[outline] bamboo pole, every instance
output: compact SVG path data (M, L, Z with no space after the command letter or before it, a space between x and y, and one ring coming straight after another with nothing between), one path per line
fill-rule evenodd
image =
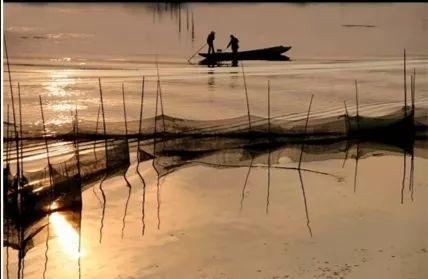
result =
M126 179L126 174L127 170L123 173L123 177L127 185L128 189L128 194L125 205L124 214L122 220L122 224L121 237L123 240L124 234L126 221L126 217L128 208L129 201L131 194L131 185L127 178ZM127 148L127 152L129 153L128 133L127 118L126 110L125 95L124 83L122 83L122 91L123 109L125 125L125 137ZM129 157L128 160L129 162Z
M18 181L20 181L20 177L21 171L20 172L19 153L19 144L17 126L16 116L15 109L14 97L12 85L12 81L10 67L10 62L7 49L6 37L4 34L4 49L6 57L8 72L10 91L11 103L12 107L12 111L14 127L15 140L16 150L16 162L17 168L16 172L17 172ZM18 186L19 188L19 184L18 182Z
M159 94L159 83L157 83L156 92L155 112L154 121L154 134L153 145L154 143L153 150L153 154L154 158L156 157L155 154L156 143L157 129L157 118L158 112Z
M10 134L9 130L10 124L10 106L11 105L7 104L7 120L6 137L7 141L6 142L6 165L9 166L9 154L10 142L9 144L10 139L9 138Z
M43 129L43 134L45 142L45 146L47 154L47 158L49 169L51 165L50 160L50 154L49 149L47 136L46 129L44 114L42 100L41 96L39 94L39 101L41 113Z
M106 203L106 197L102 187L102 185L104 181L107 176L107 173L109 169L109 165L107 142L106 126L105 119L105 114L103 100L103 96L101 82L100 78L98 79L99 83L99 89L100 95L101 109L103 121L104 140L105 146L105 157L106 163L105 168L106 172L99 185L99 188L101 192L103 198L102 215L99 234L100 235L99 239L99 243L103 242L102 241L102 235L104 224L105 213Z
M78 135L79 131L78 120L78 113L77 106L76 104L75 111L75 144L76 154L77 164L78 178L80 183L80 187L82 186L81 183L81 176L80 159L79 140ZM81 277L81 236L82 218L82 214L80 211L79 218L79 226L78 235L79 239L78 248L78 255L79 253L78 260L78 278L80 279Z
M354 193L356 193L357 185L358 170L359 154L360 156L359 148L360 150L359 142L357 143L356 154L355 162L354 179Z
M348 127L349 130L351 127L349 116L349 113L347 108L346 101L344 101L345 115L345 120L346 124Z
M311 107L314 95L312 93L308 109L305 125L304 132L304 136L306 139L307 130L310 114ZM299 170L301 169L301 165L303 156L304 144L304 140L302 146L299 160L298 169Z
M191 34L192 40L193 42L195 38L194 23L194 15L192 10L191 17Z
M360 130L359 115L359 106L358 89L357 80L355 80L355 92L356 96L355 94L356 102L356 111L357 123L357 127L358 131Z
M189 10L187 6L186 11L186 30L189 31Z
M98 127L99 123L100 109L100 105L98 106L97 117L95 131L94 149L94 153L95 161L97 161L96 148L97 141Z
M246 77L245 78L244 64L245 63L241 62L241 65L243 77L244 85L246 100L247 111L248 119L248 128L250 133L252 129L251 124L251 120L250 107L248 94L247 90Z
M107 142L106 127L105 118L105 114L103 100L103 96L101 82L100 77L99 79L99 91L100 95L101 109L103 121L103 127L105 146L105 150L106 164L106 168L108 168L108 155Z
M126 111L125 94L124 83L122 83L122 93L123 107L125 126L125 134L126 140L128 143L128 134L127 117Z
M79 137L78 139L79 133L78 117L78 113L77 106L76 104L75 111L75 136L74 134L75 142L76 155L77 163L77 167L79 179L80 179L81 174L80 163L79 144Z
M270 140L271 127L270 124L271 116L270 99L270 82L268 79L268 92L267 96L268 106L268 136Z
M142 124L143 114L144 96L144 92L145 78L143 75L143 78L141 90L141 95L140 108L139 127L138 133L137 148L137 156L138 160L140 160L139 156L140 152L140 143L142 135Z
M20 165L21 173L21 178L25 177L24 176L23 167L23 138L22 119L22 108L21 97L20 84L18 81L18 95L19 113L19 119L20 132L19 130L20 136L20 159L21 167Z
M302 172L301 174L301 170L299 167L298 172L301 185L301 187L303 198L305 210L306 219L306 223L310 236L313 237L312 230L310 224L310 220L308 207L306 193L303 181Z
M407 78L406 55L406 49L404 49L404 53L403 57L404 57L403 65L404 69L403 68L404 76L403 74L404 82L404 98L405 114L406 117L407 113Z
M161 109L162 119L163 129L164 134L166 130L164 114L164 110L162 94L161 88L160 77L158 64L157 55L156 57L156 61L157 77L157 81L158 87L157 85L159 97Z
M205 43L190 57L187 61L189 64L190 62L190 60L201 50L208 44L206 43Z
M181 4L177 4L179 5L178 9L178 13L179 15L178 14L179 26L179 32L181 35Z
M411 105L411 109L413 113L413 84L414 80L413 73L410 77L410 89Z
M144 235L145 231L145 204L146 188L146 184L143 177L139 171L139 165L141 161L140 154L140 142L142 135L142 124L143 114L144 96L144 92L145 78L143 75L143 78L141 90L141 95L140 110L139 127L137 145L137 157L138 161L136 169L136 171L140 178L142 182L143 186L142 208L142 212L141 210L142 215L141 219L142 225L142 235Z
M348 118L349 114L347 108L346 101L344 101L345 114Z
M415 109L415 101L416 85L416 70L414 67L413 72L413 83L412 100L412 111L414 115Z
M404 202L404 191L405 187L406 171L406 150L404 150L403 157L403 175L401 191L401 204L405 203Z
M266 206L265 212L267 215L269 211L270 199L270 184L271 178L270 174L271 168L270 169L271 153L270 147L271 141L271 132L270 121L271 117L270 98L270 81L268 80L267 86L268 92L267 96L268 110L268 158L268 183L267 187Z

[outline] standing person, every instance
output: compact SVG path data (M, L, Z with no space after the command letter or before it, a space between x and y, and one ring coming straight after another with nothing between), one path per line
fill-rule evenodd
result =
M239 40L235 36L231 34L230 36L230 40L228 45L227 45L226 49L230 47L231 46L232 51L233 55L232 66L236 66L238 65L237 54L239 47Z
M226 48L226 49L230 47L231 45L232 51L235 55L236 54L239 48L239 42L238 37L237 39L234 35L230 35L230 39L229 43Z
M213 31L211 31L208 36L207 39L207 43L209 47L208 52L208 54L215 53L214 44L215 36L215 32Z

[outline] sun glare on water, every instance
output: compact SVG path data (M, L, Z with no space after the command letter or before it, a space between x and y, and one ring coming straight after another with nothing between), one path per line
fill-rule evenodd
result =
M64 252L67 255L71 258L74 259L84 256L85 253L82 249L79 253L79 236L76 230L70 225L62 214L58 212L54 212L50 217L50 221L52 226Z
M50 96L55 97L68 97L70 94L71 87L75 84L75 80L73 77L73 70L54 70L56 71L51 71L49 74L51 80L49 81L45 84L45 88L48 92Z

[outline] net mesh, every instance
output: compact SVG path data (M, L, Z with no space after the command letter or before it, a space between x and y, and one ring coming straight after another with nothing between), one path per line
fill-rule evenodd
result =
M306 113L302 112L268 118L260 116L248 115L225 119L207 120L200 120L186 119L164 115L143 119L141 125L141 133L139 133L139 120L127 121L128 131L126 135L123 122L107 122L105 135L98 127L96 121L79 121L79 138L99 139L112 138L120 139L126 136L130 137L151 138L161 135L178 136L237 135L247 135L249 131L255 134L264 134L269 132L281 136L300 136L305 134ZM416 108L413 113L408 106L406 111L402 108L387 110L381 114L372 112L364 114L364 109L358 118L354 115L346 115L343 111L323 112L311 113L309 123L307 127L307 136L335 136L339 137L348 136L357 132L370 131L377 129L385 130L392 127L402 120L410 127L415 127L418 132L426 133L428 125L428 112L426 107ZM54 137L74 139L74 135L72 122L68 125L64 124L60 127L47 127L54 132L49 135ZM43 138L39 125L24 127L26 132L23 137L29 139Z

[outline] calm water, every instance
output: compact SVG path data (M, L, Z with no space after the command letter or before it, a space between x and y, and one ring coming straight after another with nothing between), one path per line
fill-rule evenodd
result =
M305 112L310 98L314 93L313 114L342 114L344 100L353 114L355 108L354 81L358 79L361 115L379 115L403 106L403 48L407 49L409 71L416 69L416 105L425 108L428 103L428 4L327 4L233 4L189 4L182 7L180 33L178 15L167 11L157 14L150 5L124 4L5 4L5 26L15 92L20 81L24 124L40 124L39 95L43 97L47 122L53 131L71 122L71 111L78 107L80 121L95 121L99 104L98 77L102 81L107 121L115 122L123 120L121 84L125 85L128 120L138 120L142 76L146 79L144 118L154 116L157 60L159 68L166 115L191 119L222 119L246 114L242 68L223 67L209 68L185 62L203 43L207 32L213 29L217 31L216 48L224 48L230 31L239 36L242 49L291 44L290 62L244 62L251 113L262 116L267 114L267 81L271 82L272 116ZM368 278L427 278L428 223L426 218L428 191L425 171L428 166L425 142L415 147L414 186L410 189L410 154L404 167L402 151L385 152L377 145L377 154L359 159L356 173L355 146L344 164L345 152L305 160L304 167L330 175L302 172L303 187L298 172L276 168L215 168L205 165L190 164L159 180L149 161L138 166L146 182L145 232L142 236L142 183L136 172L136 154L131 147L131 165L126 174L132 186L129 193L123 177L117 176L104 181L106 204L102 241L99 243L102 212L98 182L83 190L80 233L81 249L79 254L79 228L72 213L60 212L50 216L50 239L46 247L46 229L40 233L25 258L25 278L41 278L45 269L47 278L97 278ZM27 146L24 168L36 169L45 164L43 149ZM277 166L296 166L296 150L286 147L279 152ZM66 158L72 150L67 143L51 144L56 161ZM16 278L17 252L9 247L8 263L10 278ZM187 8L195 21L195 39L187 28ZM8 81L5 74L3 106L10 103ZM371 25L350 27L343 25ZM253 20L262 16L265 20Z

